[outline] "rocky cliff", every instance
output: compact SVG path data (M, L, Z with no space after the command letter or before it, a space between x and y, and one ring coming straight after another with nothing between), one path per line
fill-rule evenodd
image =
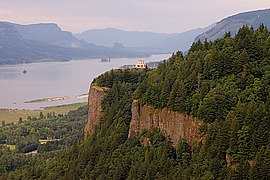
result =
M132 119L130 125L129 133L129 137L133 137L139 134L142 130L147 129L159 128L164 135L170 139L175 146L178 142L180 137L184 139L191 145L197 144L198 142L203 141L204 138L199 135L199 129L204 123L199 119L186 114L169 110L168 108L156 109L154 107L146 105L140 105L138 101L134 100L132 104ZM103 88L94 85L90 85L88 100L88 121L85 127L84 132L85 136L89 135L93 132L95 125L99 124L102 111L101 104L105 93Z
M199 135L199 129L204 123L199 119L183 113L172 111L167 108L157 109L147 105L140 105L138 101L134 100L132 104L132 119L130 125L129 133L129 137L135 136L145 129L150 130L148 129L159 128L163 134L169 138L175 146L178 142L180 137L184 139L191 145L197 144L198 142L203 141L204 138Z
M86 125L84 130L84 134L85 136L89 135L93 132L94 126L98 124L100 121L100 116L102 112L102 110L101 106L102 100L105 94L104 89L95 85L91 84L90 86L88 100L88 121Z

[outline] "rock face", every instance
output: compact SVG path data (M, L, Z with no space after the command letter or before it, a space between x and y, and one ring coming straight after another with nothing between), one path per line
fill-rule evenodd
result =
M133 137L139 134L142 130L147 129L147 130L155 128L159 128L164 135L170 139L175 146L178 142L180 137L186 140L188 144L193 145L197 144L198 142L203 141L204 138L200 136L198 132L200 127L205 124L197 118L191 116L183 113L172 111L167 108L157 109L147 105L140 105L138 101L134 100L132 104L132 120L130 126L129 133L129 137Z
M95 125L99 124L100 120L100 115L101 117L102 110L101 106L102 100L105 94L104 89L101 89L103 88L91 84L90 87L88 99L88 121L85 127L84 132L85 137L93 132L94 128Z

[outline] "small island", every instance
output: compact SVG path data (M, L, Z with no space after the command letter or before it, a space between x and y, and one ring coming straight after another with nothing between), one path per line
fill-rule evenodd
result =
M99 61L101 62L111 62L111 61L110 57L109 59L107 59L104 58Z
M69 97L67 96L63 96L65 97L59 97L45 98L28 101L23 102L25 103L34 103L45 102L60 101L69 99Z

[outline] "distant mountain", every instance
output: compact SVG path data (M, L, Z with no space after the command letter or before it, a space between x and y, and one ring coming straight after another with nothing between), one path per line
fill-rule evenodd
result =
M200 40L202 41L206 39L210 41L212 41L216 39L224 37L224 33L229 31L234 36L243 25L248 25L250 28L251 26L256 29L257 29L261 23L265 23L263 24L270 28L270 9L265 9L267 10L260 10L248 12L246 12L231 16L224 19L219 22L213 27L209 30L202 34L197 37L196 36L196 40Z
M209 29L209 27L197 29L182 33L174 33L172 34L134 31L125 31L109 28L110 29L92 30L86 31L82 34L74 35L70 32L62 30L57 24L51 23L45 23L24 25L8 22L0 22L0 64L8 64L27 63L37 61L43 61L47 60L56 61L66 61L72 59L99 58L130 57L144 57L152 55L150 54L168 53L172 53L179 50L186 51L192 43L197 35Z
M65 48L44 43L36 41L24 39L22 35L17 31L15 27L10 24L6 23L0 23L0 64L9 64L26 63L44 59L66 60L74 58L85 57L89 57L92 52L93 55L101 54L97 51L86 52L84 49L83 51L79 49Z
M197 29L181 33L171 33L173 34L163 33L144 32L136 31L125 31L117 29L112 28L102 29L95 29L86 31L80 34L74 34L78 39L82 39L88 42L103 46L110 47L116 43L120 43L127 47L140 49L145 48L149 50L160 52L168 52L172 53L178 50L184 51L188 50L190 46L194 40L196 36L210 29L213 26L209 26L209 27Z
M81 48L85 47L86 44L83 42L74 37L71 32L63 31L61 29L57 24L49 23L42 23L40 24L34 24L26 25L12 24L10 25L14 26L17 31L21 34L24 39L37 41L45 43L62 47L75 48Z
M112 28L108 28L106 29L98 29L88 30L84 32L81 34L75 34L75 37L85 40L88 42L91 42L95 44L110 47L114 45L114 43L120 43L126 45L124 46L133 47L151 47L158 41L160 41L169 37L173 35L169 34L155 33L149 32L129 31L125 31L117 29Z
M121 57L137 57L148 56L151 54L145 51L141 51L134 49L129 49L122 46L121 47L117 46L111 48L99 46L92 44L82 40L79 40L75 37L69 32L62 31L56 24L44 24L22 25L6 22L0 22L0 64L8 64L27 63L36 61L47 60L55 60L66 61L72 59L94 58Z
M180 50L184 52L188 50L195 39L195 37L204 32L205 32L213 27L216 24L213 24L209 26L204 28L200 28L188 31L181 33L174 34L173 36L169 37L164 40L159 44L155 45L160 48L167 49L173 52Z

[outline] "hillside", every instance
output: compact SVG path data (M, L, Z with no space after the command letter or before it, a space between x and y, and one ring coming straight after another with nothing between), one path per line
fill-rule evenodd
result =
M234 36L243 25L247 25L256 29L258 28L261 23L262 23L267 26L266 27L270 28L270 9L265 9L267 10L262 10L247 12L242 13L231 16L224 19L219 22L213 27L209 30L195 38L197 40L201 39L199 40L203 41L206 39L209 41L213 41L224 36L225 32L230 32Z
M134 69L112 70L97 77L92 84L96 86L96 90L101 91L97 86L102 87L102 102L98 98L93 108L102 107L96 124L91 126L92 130L84 142L74 144L72 148L59 152L57 156L39 162L31 167L25 167L9 174L4 174L2 178L18 177L28 179L229 179L270 179L269 163L270 159L270 133L269 129L270 119L270 93L270 60L269 46L270 33L262 24L257 31L246 26L242 27L234 38L226 33L226 37L213 42L194 42L186 57L179 51L156 69ZM197 121L206 123L198 129L197 137L205 137L204 141L194 145L190 144L191 139L187 139L189 128L183 128L177 144L173 144L169 136L163 133L164 128L168 131L174 131L178 125L172 126L169 122L179 119L177 114L181 114L181 117L198 117L188 126L196 126ZM129 131L133 128L139 130L135 135L128 137ZM168 118L159 114L164 110L169 113ZM137 124L133 124L131 120L135 120ZM160 126L150 126L156 123ZM151 125L145 129L139 128ZM176 137L172 137L174 142Z
M0 53L0 64L13 64L18 63L31 62L33 59L52 58L58 55L59 56L61 56L57 58L63 58L65 57L65 53L61 55L60 54L62 50L62 53L64 49L59 47L49 45L34 41L26 40L24 39L14 27L8 24L2 23L0 23L0 46L1 44ZM60 53L55 53L55 52L59 52Z
M76 38L69 32L62 31L56 24L41 24L25 25L21 25L5 22L0 22L0 64L9 64L28 63L38 61L44 61L48 60L53 61L65 61L73 59L99 58L118 57L138 57L149 56L151 53L143 51L144 52L139 51L135 49L126 49L125 47L119 48L116 47L112 48L108 48L96 45L79 40Z
M106 29L96 29L84 31L84 32L80 34L76 34L75 36L80 39L83 39L88 42L92 42L98 45L106 46L107 47L111 47L116 43L120 43L128 47L152 47L154 42L159 41L173 35L167 34L155 33L149 32L129 31L125 31L118 29L112 28L108 28Z
M32 24L28 25L23 25L11 23L9 23L10 25L14 27L23 38L27 40L31 40L40 42L52 45L69 48L85 48L87 47L87 43L79 40L73 36L71 32L63 31L61 29L57 24L49 23Z
M210 27L196 29L181 33L171 33L173 34L165 33L142 32L138 31L125 31L113 28L88 30L80 34L75 35L78 39L82 39L88 42L91 42L101 46L112 47L116 43L120 43L127 47L141 49L145 48L151 51L165 52L169 52L171 53L179 50L184 51L189 49L196 36L210 29L213 26L208 26Z

